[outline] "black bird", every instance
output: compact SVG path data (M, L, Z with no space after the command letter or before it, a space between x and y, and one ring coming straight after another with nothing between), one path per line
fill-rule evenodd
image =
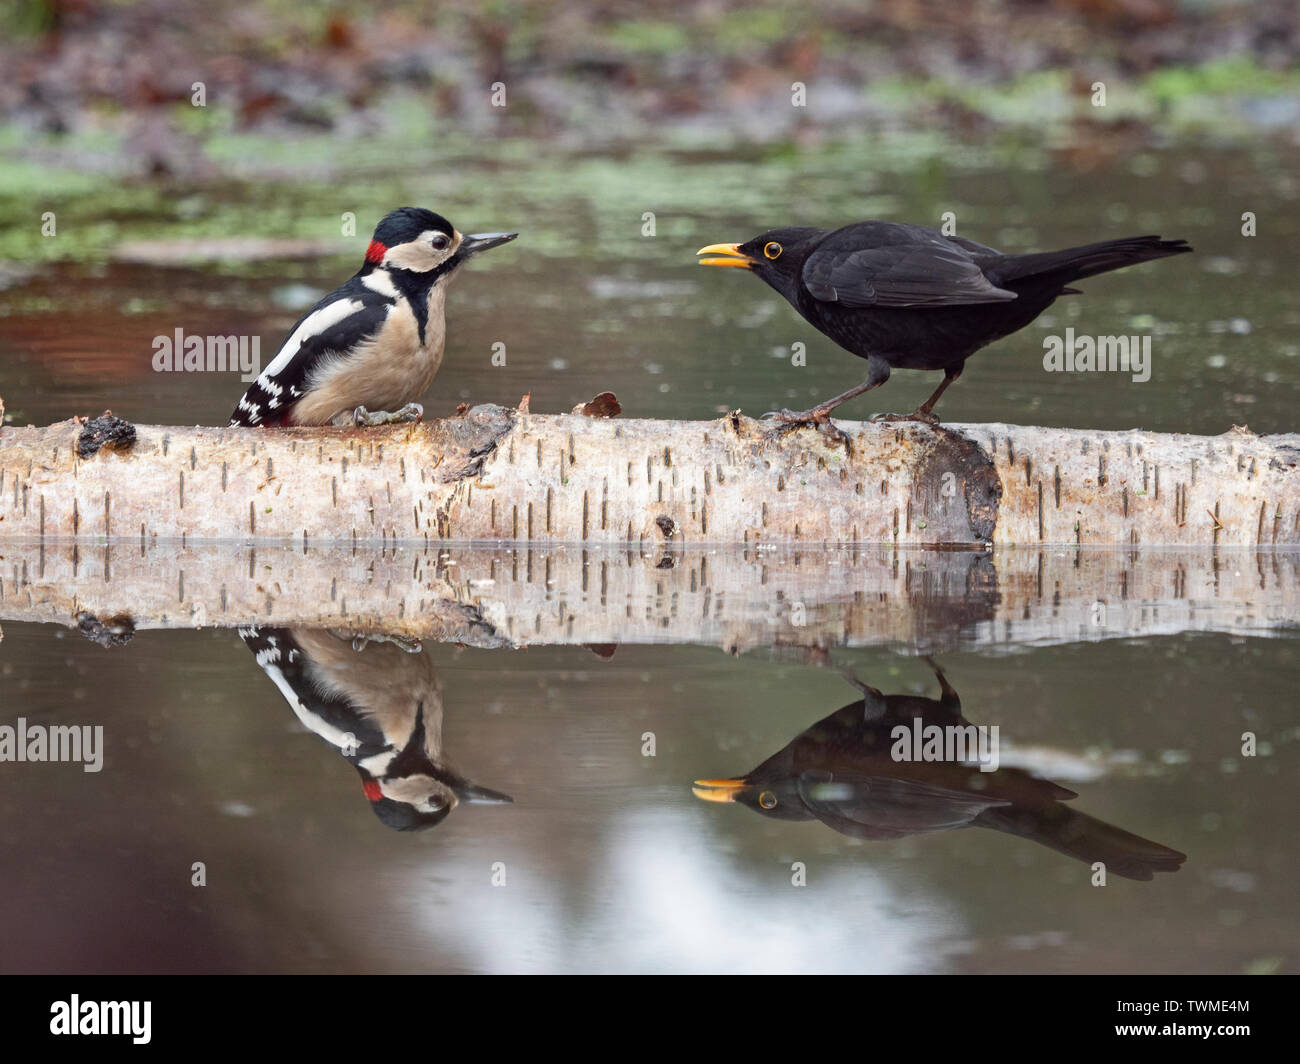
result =
M868 377L862 384L802 412L782 410L770 415L792 425L815 423L825 426L838 405L886 382L892 368L943 370L945 377L933 394L911 415L884 415L882 420L911 420L937 424L932 408L975 351L1026 326L1061 294L1079 294L1070 283L1111 270L1193 250L1183 241L1144 235L1045 253L1007 255L975 242L916 225L867 221L832 230L804 227L775 228L743 244L713 244L699 250L702 265L748 268L780 293L812 325L848 351L868 360Z
M259 627L240 628L239 634L302 723L341 753L359 772L364 794L378 818L395 830L420 830L439 824L459 803L511 803L510 796L475 785L452 769L442 753L443 700L433 660L417 646L396 638L356 636L324 630Z
M941 699L883 694L876 689L852 679L864 696L806 729L781 750L742 778L696 780L694 794L705 801L740 803L768 817L789 820L816 820L849 837L867 840L891 840L914 834L972 826L989 828L1028 839L1085 863L1104 862L1107 870L1129 879L1150 880L1156 871L1177 871L1186 855L1069 808L1063 803L1078 796L1072 791L1013 767L984 772L968 760L896 760L896 727L913 733L917 727L972 728L961 714L960 699L937 665L930 661L941 687Z

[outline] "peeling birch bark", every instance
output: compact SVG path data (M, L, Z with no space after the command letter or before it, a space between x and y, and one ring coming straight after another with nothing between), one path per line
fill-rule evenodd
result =
M108 645L126 641L137 628L231 627L250 624L333 629L492 648L550 644L702 643L736 653L762 647L830 647L898 643L927 648L1046 644L1198 631L1259 635L1294 627L1300 614L1300 553L1284 551L1054 549L1050 550L928 551L877 546L834 550L763 547L706 550L667 545L645 553L613 548L390 547L385 549L220 545L64 544L0 545L0 620L80 625L86 634Z
M774 438L770 424L735 415L705 423L541 415L480 405L459 418L379 429L259 429L129 426L103 446L78 422L0 430L0 540L120 542L243 540L302 544L470 541L619 544L642 550L662 543L941 546L983 545L1272 546L1300 544L1300 435L1258 437L1240 428L1216 437L983 425L841 424L852 441L851 451L809 428Z

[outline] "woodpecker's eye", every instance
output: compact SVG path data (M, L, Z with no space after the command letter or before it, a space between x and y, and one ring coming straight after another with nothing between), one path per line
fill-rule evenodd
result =
M759 804L763 809L768 810L775 808L778 804L778 800L774 793L770 791L763 791L760 795L758 800ZM769 244L768 247L776 246L779 254L779 245L775 245Z
M770 260L775 260L782 254L783 248L778 242L768 242L764 247L763 251L766 258ZM775 805L775 799L772 804Z
M446 234L438 233L432 237L431 243L433 248L440 251L448 248L450 244L451 240Z

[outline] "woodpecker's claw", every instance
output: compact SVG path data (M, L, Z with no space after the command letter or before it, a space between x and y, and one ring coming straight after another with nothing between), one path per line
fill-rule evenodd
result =
M408 653L417 654L422 652L422 645L420 641L394 635L378 634L353 636L352 647L355 652L362 652L369 644L389 643Z
M423 407L417 403L409 403L396 411L390 412L384 411L370 412L363 406L358 406L353 415L353 424L357 427L372 427L381 425L423 421Z

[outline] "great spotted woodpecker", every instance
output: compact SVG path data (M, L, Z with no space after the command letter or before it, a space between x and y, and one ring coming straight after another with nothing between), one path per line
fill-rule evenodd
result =
M340 752L359 772L364 794L379 819L395 830L419 830L438 824L460 803L512 803L510 796L475 785L453 771L443 757L441 738L443 707L441 688L431 658L419 648L398 640L366 638L325 630L247 627L238 632L302 723Z
M281 348L237 404L228 424L245 426L349 424L370 425L420 419L424 410L414 401L428 389L441 363L445 338L444 310L446 287L452 275L474 254L512 241L518 233L461 234L446 218L423 208L405 207L390 212L377 227L359 272L319 302L295 324Z

